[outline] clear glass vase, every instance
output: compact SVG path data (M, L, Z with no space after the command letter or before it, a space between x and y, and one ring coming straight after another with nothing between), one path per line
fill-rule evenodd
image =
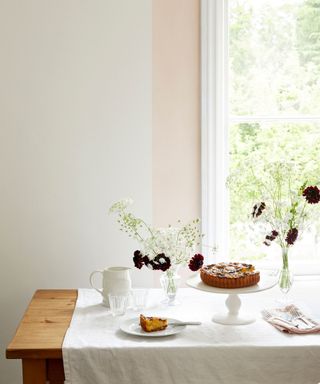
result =
M288 293L290 290L292 286L293 282L293 273L290 271L288 259L288 253L289 249L287 248L282 248L282 269L280 270L278 284L281 291L283 295L281 300L278 301L283 305L285 305L289 304L288 297Z
M179 266L171 266L167 271L163 272L160 278L160 282L164 292L165 298L163 302L165 304L170 305L170 306L179 304L179 303L176 298L181 278L178 274L178 270Z

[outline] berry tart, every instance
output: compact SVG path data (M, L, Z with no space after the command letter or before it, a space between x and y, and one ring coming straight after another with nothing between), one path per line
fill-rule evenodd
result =
M260 273L256 271L254 266L250 264L235 262L226 263L222 262L220 263L203 266L200 270L200 276L202 281L206 284L210 286L221 288L241 288L250 286L254 285L258 283L260 279Z

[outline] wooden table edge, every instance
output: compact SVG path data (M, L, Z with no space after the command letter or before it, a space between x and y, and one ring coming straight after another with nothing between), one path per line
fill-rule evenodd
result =
M51 349L47 351L46 351L42 349L10 349L9 346L6 350L6 359L25 359L23 358L32 359L39 359L40 354L42 359L62 359L63 355L62 352L62 348L60 349Z
M64 338L71 321L77 298L78 294L78 289L37 289L34 293L22 318L9 344L6 349L6 358L9 359L62 359L62 346ZM73 305L70 309L70 314L65 322L65 329L63 335L59 341L58 345L53 348L46 349L44 348L37 348L15 347L15 340L17 339L20 328L22 326L28 315L28 312L31 306L34 299L40 298L44 295L43 300L47 300L45 296L48 296L48 300L51 300L55 294L61 295L63 294L67 294L69 299L73 301Z

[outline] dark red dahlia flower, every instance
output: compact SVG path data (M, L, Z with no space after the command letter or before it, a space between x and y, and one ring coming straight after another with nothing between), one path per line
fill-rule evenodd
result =
M303 190L303 195L306 199L308 203L312 204L316 204L319 203L320 199L320 191L317 186L309 186Z
M272 230L270 234L268 236L267 234L263 243L267 246L270 246L272 241L275 240L275 239L278 235L279 234L276 230Z
M142 257L144 258L142 260L145 265L147 265L150 261L149 257L146 255Z
M202 266L204 261L204 257L200 254L195 254L191 259L188 265L190 269L190 270L195 271L199 270Z
M163 253L159 254L151 261L154 270L160 270L165 271L171 267L171 262L169 257L168 257Z
M158 265L154 265L153 260L149 259L150 258L146 255L144 256L143 256L142 260L145 266L150 269L153 270L158 269L157 266Z
M293 245L296 240L298 236L298 229L296 228L290 228L288 232L285 241L286 241L288 245Z
M253 208L252 217L255 218L259 217L263 212L263 211L266 207L266 204L263 202L259 203L261 204L255 204Z
M134 264L136 268L141 269L144 264L143 257L142 253L138 250L137 249L134 253L134 257L133 258Z

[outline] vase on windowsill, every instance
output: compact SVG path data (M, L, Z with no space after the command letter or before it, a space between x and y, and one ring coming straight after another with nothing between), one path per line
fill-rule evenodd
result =
M282 247L282 267L280 271L279 276L278 284L281 291L283 295L282 299L278 301L284 305L288 305L288 294L292 286L293 282L293 274L290 269L289 266L289 261L288 257L289 249L288 247Z

